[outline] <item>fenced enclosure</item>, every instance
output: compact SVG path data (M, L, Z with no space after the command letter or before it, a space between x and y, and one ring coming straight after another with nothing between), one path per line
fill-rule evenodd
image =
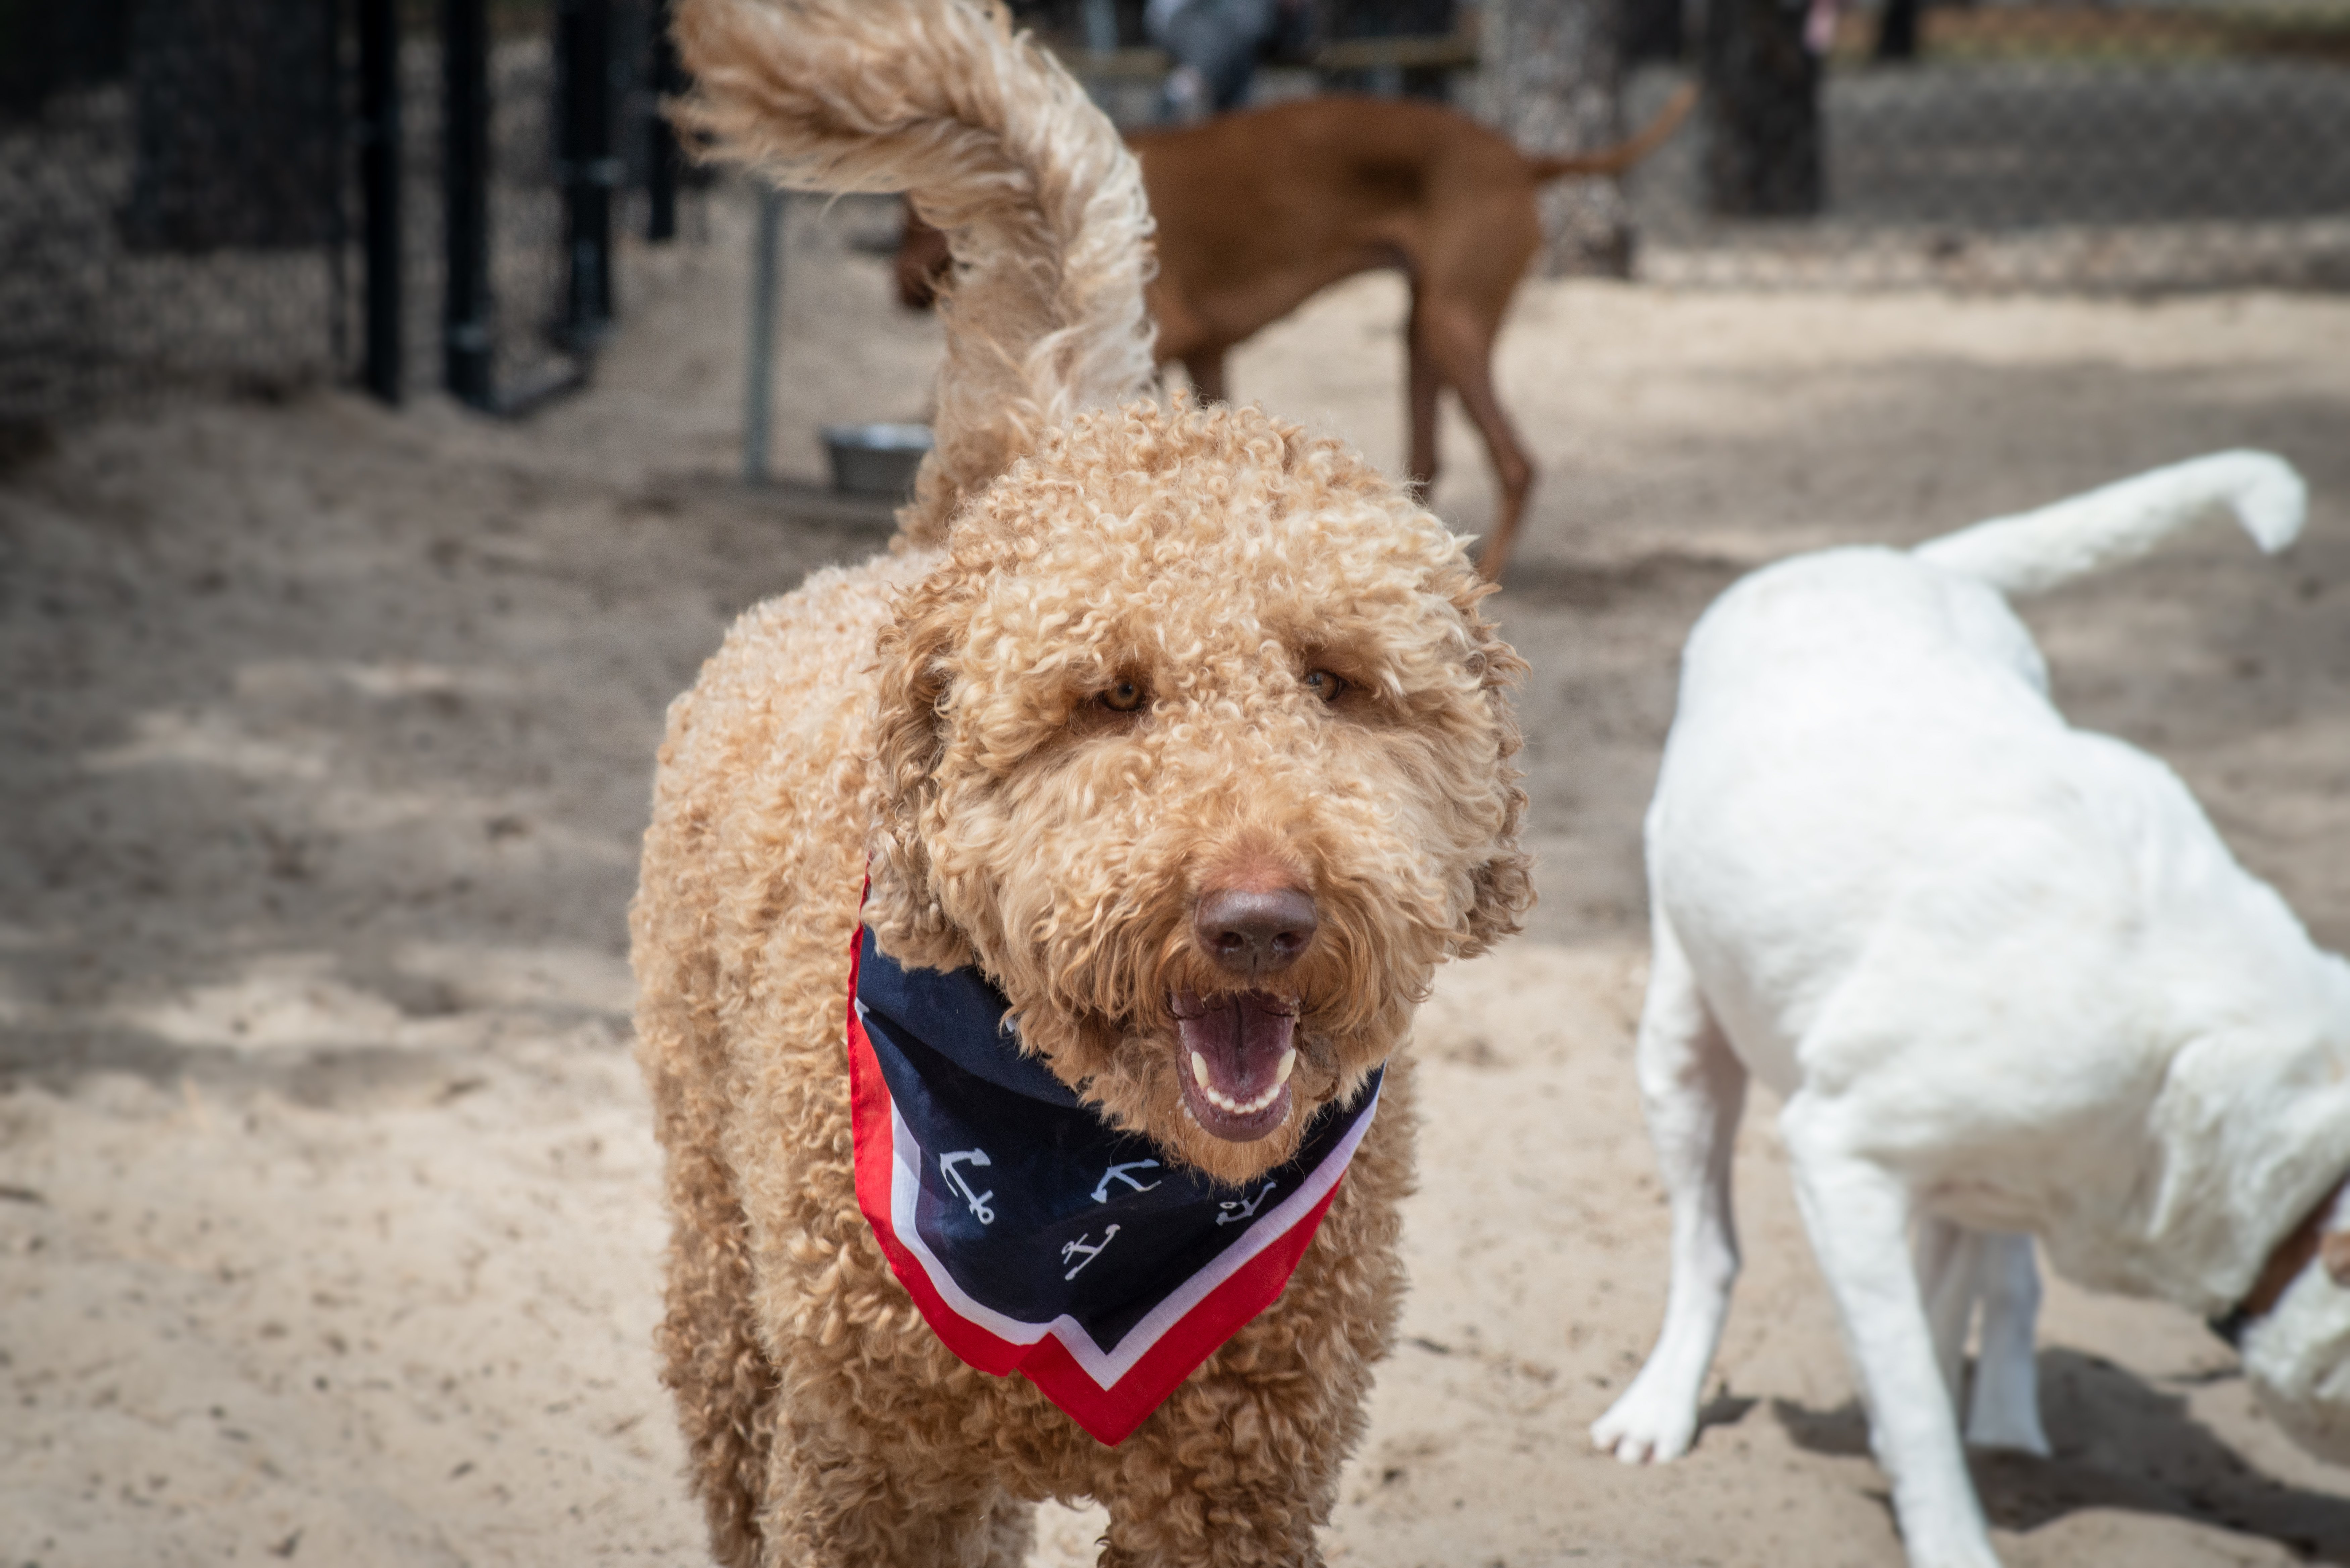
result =
M46 419L157 386L199 384L263 394L316 380L361 379L386 395L437 385L485 410L520 407L581 377L614 313L613 237L631 192L643 192L648 234L672 234L677 159L652 109L678 83L658 47L660 0L0 0L0 421ZM2350 0L2130 0L2123 4L1886 1L1859 10L1773 0L1575 0L1598 19L1581 35L1616 58L1586 77L1621 84L1617 123L1628 130L1690 76L1709 89L1697 122L1627 182L1633 275L1669 283L2124 289L2350 286ZM1320 0L1306 28L1288 27L1257 91L1432 91L1479 108L1478 34L1506 5L1565 5L1571 0ZM1149 50L1140 0L1049 0L1019 7L1128 123L1156 113L1167 58Z
M255 7L239 16L213 4L140 5L120 0L62 6L13 0L0 9L0 418L25 419L77 406L131 382L192 376L263 386L332 371L348 337L348 275L340 254L348 233L336 151L347 132L333 73L338 39L324 7Z
M1575 34L1611 56L1582 75L1620 88L1617 134L1644 123L1681 79L1698 78L1708 93L1697 121L1627 182L1638 276L1673 283L2156 290L2252 286L2350 286L2350 5L2341 0L1982 0L1939 5L1900 0L1851 5L1790 0L1319 0L1311 46L1260 78L1259 97L1314 90L1432 91L1492 119L1492 50L1478 73L1479 34L1493 34L1503 10L1599 11ZM1104 101L1130 121L1148 119L1154 100L1129 85L1164 71L1131 0L1040 0L1026 15L1062 43Z
M2224 5L1977 5L1923 12L1893 6L1843 15L1816 78L1816 201L1784 212L1724 215L1706 140L1723 134L1716 115L1631 182L1632 205L1645 247L1641 275L1669 281L2158 290L2253 286L2350 287L2350 7ZM1650 67L1633 78L1631 117L1663 96L1665 74Z
M197 385L264 395L318 380L361 379L385 396L437 385L484 409L515 408L577 379L614 314L611 252L623 194L649 188L660 233L673 232L674 160L652 120L659 66L648 5L606 0L0 0L0 421L47 419L157 387Z

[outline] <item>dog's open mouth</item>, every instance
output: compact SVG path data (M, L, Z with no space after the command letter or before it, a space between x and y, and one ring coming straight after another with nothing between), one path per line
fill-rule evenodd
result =
M1204 1000L1192 992L1175 992L1169 998L1170 1010L1177 1020L1180 1052L1180 1076L1187 1108L1205 1130L1230 1142L1250 1142L1267 1136L1287 1120L1292 1100L1288 1081L1296 1058L1295 1037L1298 1004L1295 999L1259 992L1223 995Z

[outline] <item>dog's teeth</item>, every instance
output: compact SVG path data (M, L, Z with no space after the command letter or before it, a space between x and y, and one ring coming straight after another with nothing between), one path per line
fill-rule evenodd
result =
M1191 1068L1201 1096L1212 1106L1229 1115L1253 1116L1271 1106L1279 1096L1294 1067L1295 1052L1294 1048L1285 1053L1277 1066L1274 1081L1257 1096L1244 1101L1229 1095L1214 1085L1204 1054L1195 1051L1191 1054Z

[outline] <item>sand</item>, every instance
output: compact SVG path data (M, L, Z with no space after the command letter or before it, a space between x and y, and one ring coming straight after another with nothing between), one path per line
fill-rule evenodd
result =
M702 244L629 259L628 324L592 391L517 425L484 422L429 397L395 414L338 392L271 404L162 400L73 429L0 483L0 1564L543 1563L704 1560L650 1343L663 1224L644 1098L628 1055L624 917L661 712L742 607L879 544L870 522L735 484L746 218L722 196ZM1543 900L1523 940L1446 978L1419 1032L1427 1067L1422 1186L1408 1214L1414 1292L1326 1548L1356 1568L1529 1568L1555 1563L1898 1564L1900 1552L1825 1296L1793 1213L1767 1097L1749 1115L1738 1181L1748 1257L1699 1449L1677 1466L1629 1469L1589 1452L1582 1432L1638 1365L1662 1304L1666 1224L1627 1063L1646 950L1637 835L1688 623L1742 569L1837 539L1906 541L2207 449L2257 442L2301 462L2319 496L2308 540L2278 562L2219 531L2030 608L2069 711L2164 755L2331 946L2350 939L2350 299L2222 295L2166 302L1718 293L1546 283L1528 287L1502 348L1500 381L1545 474L1502 617L1536 670L1523 694ZM2254 1412L2228 1351L2183 1314L2054 1284L2043 1327L2051 1460L1987 1459L1978 1473L2011 1564L2350 1563L2350 1475L2306 1461ZM936 328L889 307L882 263L853 248L888 215L849 203L794 215L775 447L787 478L815 478L816 421L920 415ZM1401 456L1400 285L1376 277L1336 289L1235 358L1236 391L1347 434L1384 464ZM1454 421L1438 506L1472 530L1489 504L1482 454ZM1047 1509L1036 1563L1085 1563L1098 1514Z

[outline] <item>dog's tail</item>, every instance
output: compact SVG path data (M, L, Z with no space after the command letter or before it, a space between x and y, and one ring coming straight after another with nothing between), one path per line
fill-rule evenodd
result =
M1154 368L1143 290L1151 266L1150 218L1138 165L1081 86L1027 36L1014 36L1000 0L684 0L675 24L681 56L697 86L674 113L716 156L740 161L787 188L826 192L904 192L925 220L948 234L960 269L942 303L948 344L936 390L936 445L899 524L914 544L938 542L955 505L1033 447L1040 431L1144 388Z
M1981 523L1916 547L1915 556L1933 566L1982 581L2008 595L2025 595L2048 590L2108 564L2133 559L2217 508L2227 509L2264 551L2275 552L2293 542L2302 528L2306 508L2306 484L2293 465L2268 452L2240 450L2209 455L2145 473L2034 511Z
M1648 125L1635 135L1614 147L1595 153L1557 155L1523 154L1527 167L1538 183L1569 176L1616 177L1630 171L1675 133L1699 100L1700 88L1693 81L1681 84Z

